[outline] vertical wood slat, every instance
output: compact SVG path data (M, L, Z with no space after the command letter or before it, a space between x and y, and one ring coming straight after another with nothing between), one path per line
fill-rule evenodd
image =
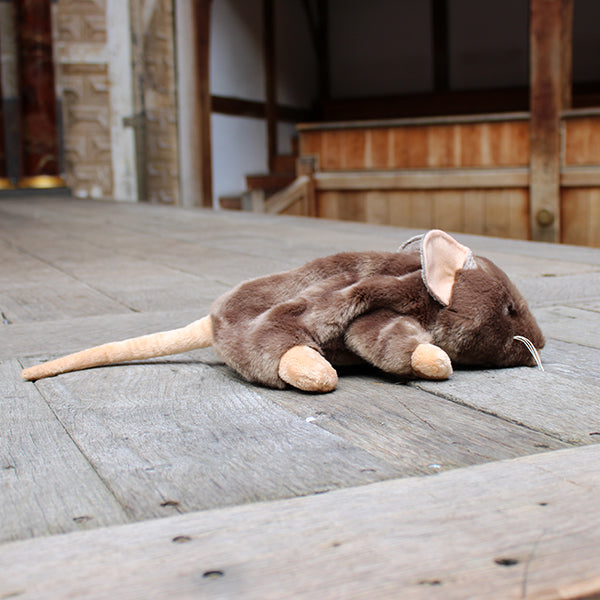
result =
M401 190L354 192L346 191L323 191L318 194L318 217L365 222L421 229L440 228L455 232L488 235L517 239L527 239L529 234L528 190L516 188L508 190L497 189L441 190Z
M459 123L451 125L435 125L336 129L301 132L301 155L315 155L319 157L319 170L324 171L349 169L368 170L427 168L492 167L507 167L526 166L529 162L529 125L527 121L506 121L508 122Z
M563 228L561 241L566 244L581 245L600 247L600 188L563 188L562 195Z
M560 218L560 114L565 102L569 101L569 92L564 89L570 87L570 70L567 66L571 50L573 0L530 0L530 136L531 140L530 173L530 193L531 233L534 240L559 242L561 225Z
M594 117L582 117L565 119L564 124L564 162L565 166L583 165L600 165L600 117L592 116Z

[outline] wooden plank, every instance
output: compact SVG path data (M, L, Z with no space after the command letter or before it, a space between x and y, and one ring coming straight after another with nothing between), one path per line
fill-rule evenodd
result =
M507 121L486 124L489 132L490 154L490 164L497 167L507 167L524 166L529 164L530 154L530 146L529 121Z
M575 273L571 275L554 276L550 273L544 277L533 278L529 277L513 277L513 280L519 289L531 304L538 307L578 304L587 300L595 300L599 298L600 272Z
M367 150L365 167L371 169L384 169L393 166L391 152L392 133L390 129L374 129L367 131Z
M600 141L598 138L600 131L600 119L597 115L587 117L569 118L564 120L564 139L565 151L564 162L565 166L576 165L596 165L600 164Z
M392 162L390 166L397 169L402 169L423 168L428 166L428 152L427 127L410 127L406 128L391 128Z
M600 395L600 382L588 379L576 382L550 370L543 372L533 368L523 368L476 371L457 371L450 380L441 382L418 381L412 384L418 388L501 418L552 436L568 443L586 444L596 442L595 432L600 431L600 416L597 409L597 400Z
M545 308L538 308L535 312L536 318L547 336L560 340L594 348L600 349L600 315L597 311L567 306L554 306Z
M118 313L126 313L130 311L128 307L103 293L68 275L44 261L42 257L36 257L11 245L0 239L0 253L3 259L0 263L0 310L5 321L11 323L35 320L55 319L63 317L96 315L109 312Z
M561 187L565 188L580 187L600 187L600 169L596 167L563 167L561 170ZM562 190L562 201L564 204L564 194L566 190Z
M527 169L518 168L510 169L417 169L359 172L329 172L323 171L315 173L316 190L363 190L386 189L467 189L471 188L486 189L521 188L527 187L529 180Z
M199 351L185 356L144 362L138 364L94 369L39 381L36 385L68 433L132 517L137 520L214 507L315 493L397 476L398 468L290 414L262 397L260 389L243 383L230 370L220 369L212 351Z
M27 384L20 379L21 364L14 360L0 361L0 420L2 433L0 440L0 542L59 533L128 522L127 509L120 504L64 429L62 425L32 384Z
M408 386L392 377L388 378L370 369L339 369L340 381L337 389L329 396L326 404L317 396L305 397L302 402L286 391L270 390L262 393L277 404L397 467L406 476L435 473L444 470L566 447L564 443L552 438Z
M341 161L341 168L346 169L364 169L367 163L367 132L364 130L349 130L338 133L342 136L341 143L341 148L342 152Z
M390 223L390 203L389 194L377 191L365 193L365 221L369 223L380 224L385 225Z
M600 520L597 508L600 480L597 465L600 458L600 448L591 446L473 467L429 477L392 481L305 498L217 510L51 538L11 543L0 547L0 593L4 598L18 593L22 600L119 597L124 600L142 597L275 599L328 597L429 599L435 597L449 599L518 598L595 600L600 594L597 566L600 561Z
M562 206L563 210L563 227L562 238L565 243L600 247L600 228L597 221L600 216L600 190L593 188L576 188L563 190Z
M18 357L35 357L40 360L77 351L91 346L184 326L201 317L208 312L209 302L202 308L180 311L160 311L144 313L106 314L89 317L75 317L56 320L35 321L26 323L14 323L0 328L2 343L0 347L0 360Z

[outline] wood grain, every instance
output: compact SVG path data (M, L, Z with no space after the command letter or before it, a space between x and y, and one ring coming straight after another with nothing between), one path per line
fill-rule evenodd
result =
M305 498L235 507L51 538L11 543L0 547L0 596L28 599L97 598L118 596L124 600L142 597L275 599L324 597L431 599L536 598L597 599L600 589L597 567L600 560L600 522L597 506L600 483L597 466L600 455L600 446L550 453L443 473L437 476L384 482Z
M20 380L21 365L16 360L0 361L0 410L2 422L0 442L0 542L11 540L48 535L88 528L128 522L127 509L117 501L110 489L97 474L85 456L65 432L64 427L33 386Z
M398 476L399 469L288 413L262 398L260 391L237 382L237 377L216 368L214 355L209 352L148 362L141 364L96 369L38 381L36 385L69 434L119 500L135 520L159 517L175 513L308 494Z

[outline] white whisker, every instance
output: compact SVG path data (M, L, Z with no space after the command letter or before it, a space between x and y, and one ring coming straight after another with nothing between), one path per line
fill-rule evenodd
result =
M540 370L544 371L544 368L542 364L540 355L538 351L530 340L524 336L516 335L513 339L520 341L525 344L525 345L532 355L537 365Z

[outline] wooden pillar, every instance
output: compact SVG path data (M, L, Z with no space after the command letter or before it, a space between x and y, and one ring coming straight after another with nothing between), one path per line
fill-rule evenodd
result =
M276 53L274 0L263 0L263 25L265 80L265 112L267 132L267 150L269 171L273 173L274 169L275 157L278 153L277 132L277 104L276 81Z
M193 19L195 31L195 73L189 74L196 79L196 116L194 120L198 127L197 163L200 174L201 205L207 207L213 207L212 166L211 110L210 75L209 77L211 0L193 0Z
M7 176L5 145L4 122L3 102L4 98L2 88L2 63L0 59L0 189L8 189L12 187L11 183Z
M17 0L18 57L19 61L21 151L21 162L19 187L59 187L65 185L60 175L58 131L57 124L57 110L52 53L51 0Z
M571 95L571 68L573 0L530 0L530 110L531 114L530 131L530 216L532 240L559 242L561 229L560 206L560 183L561 111L569 107Z

